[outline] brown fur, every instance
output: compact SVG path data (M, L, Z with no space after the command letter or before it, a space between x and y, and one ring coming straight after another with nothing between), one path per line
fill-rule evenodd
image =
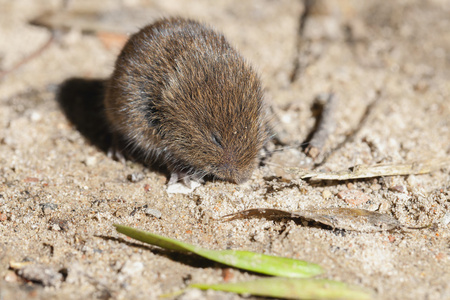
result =
M201 176L211 174L218 178L238 183L243 182L249 178L256 165L257 155L267 138L268 126L260 80L254 71L239 54L228 44L223 35L197 22L178 18L161 20L144 28L130 38L119 56L107 90L105 100L106 114L114 132L124 137L134 150L142 151L149 159L161 159L173 173Z

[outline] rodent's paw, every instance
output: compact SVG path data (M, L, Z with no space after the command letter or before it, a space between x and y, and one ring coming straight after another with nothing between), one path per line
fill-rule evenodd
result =
M107 157L118 161L125 165L126 161L126 160L125 156L122 151L115 146L111 146L108 150L107 153Z
M172 193L176 193L187 194L193 192L197 187L201 186L204 181L200 178L197 178L193 176L189 176L188 174L177 172L173 172L169 180L167 188L167 193L171 194ZM181 182L179 182L179 179L181 179Z
M126 164L126 158L119 141L120 140L117 134L113 134L112 137L112 142L107 152L107 157L113 159L122 163L122 164Z

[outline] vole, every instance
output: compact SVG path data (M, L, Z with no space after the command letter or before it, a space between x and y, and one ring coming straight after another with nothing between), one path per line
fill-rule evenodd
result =
M268 138L270 130L267 106L264 99L261 81L255 71L249 64L227 41L224 36L208 26L192 20L180 18L165 18L143 28L129 39L117 59L113 73L107 85L104 101L107 119L114 134L124 140L130 149L136 153L142 155L149 161L159 161L165 164L171 173L170 184L180 179L189 184L189 178L201 179L206 175L240 184L248 180L256 166L258 153Z

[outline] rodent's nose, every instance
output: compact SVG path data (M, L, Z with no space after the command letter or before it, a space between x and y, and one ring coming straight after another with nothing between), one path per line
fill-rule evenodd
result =
M222 173L218 176L221 177L226 180L234 183L239 184L245 183L249 179L251 175L251 171L247 170L242 170L233 166L229 164L224 164L220 169L220 173Z

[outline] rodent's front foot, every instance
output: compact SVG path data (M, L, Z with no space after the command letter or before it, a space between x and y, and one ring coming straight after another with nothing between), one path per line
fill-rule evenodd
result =
M124 164L126 163L126 159L124 154L122 150L121 149L120 144L116 135L114 134L112 139L112 143L107 152L107 157L118 161Z
M107 157L118 161L125 165L126 161L126 160L124 155L121 150L113 146L109 148L107 152Z
M202 184L204 180L195 175L191 175L181 172L177 172L172 172L168 183L167 190L168 193L180 193L187 194L193 191Z
M189 188L192 188L193 182L204 183L203 179L199 177L194 175L190 175L186 173L173 171L171 174L171 176L169 180L168 185L171 185L177 183L181 180L184 185Z

